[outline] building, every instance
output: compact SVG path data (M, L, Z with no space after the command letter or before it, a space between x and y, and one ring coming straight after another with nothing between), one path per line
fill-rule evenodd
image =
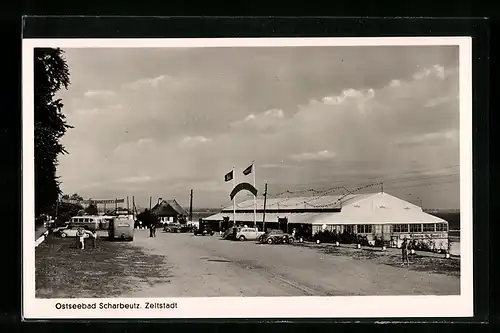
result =
M154 215L158 216L161 223L172 223L181 222L185 220L187 215L186 211L177 203L175 199L171 200L164 200L161 198L159 198L158 203L150 210Z
M374 243L377 238L393 246L399 246L405 237L409 239L425 242L429 248L446 250L448 246L448 222L433 215L424 212L421 207L386 193L351 194L338 196L295 197L287 198L272 198L267 200L264 220L264 199L257 199L257 228L262 229L281 229L286 232L290 232L295 228L305 230L311 235L324 230L335 231L339 233L349 232L366 236L370 243ZM254 211L253 199L237 204L236 213L236 225L254 225ZM232 225L233 215L233 206L223 208L221 212L203 219L214 226L224 229Z

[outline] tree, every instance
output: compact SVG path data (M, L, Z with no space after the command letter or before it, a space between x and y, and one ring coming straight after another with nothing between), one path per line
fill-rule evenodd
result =
M85 208L85 213L89 215L98 215L98 209L96 205L92 204L91 204Z
M35 131L34 135L35 151L35 216L48 212L53 209L60 194L60 182L56 174L56 170L58 163L58 155L67 153L64 147L59 141L71 126L67 124L65 116L62 112L63 102L55 97L57 92L63 87L67 89L70 83L69 70L61 49L45 48L36 48L34 52L34 121Z
M145 225L146 227L156 222L157 221L157 217L148 209L145 209L145 210L137 215L137 220L142 222L144 227Z
M71 217L81 215L80 213L83 209L83 207L79 204L70 203L64 202L60 202L58 208L57 224L59 225L63 224L71 219Z

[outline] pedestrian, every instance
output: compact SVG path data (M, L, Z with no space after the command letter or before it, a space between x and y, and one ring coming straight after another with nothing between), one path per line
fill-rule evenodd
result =
M150 234L149 238L150 237L153 237L153 224L152 222L149 226Z
M92 246L94 250L96 248L97 238L98 237L97 230L95 230L92 234Z
M402 252L402 264L400 265L404 266L405 262L409 267L409 261L408 250L409 244L406 237L405 237L401 246Z
M81 249L83 250L85 246L84 240L85 236L85 230L81 227L77 229L76 239L77 241L77 248Z
M152 233L153 237L157 237L156 236L157 223L154 223L152 227Z

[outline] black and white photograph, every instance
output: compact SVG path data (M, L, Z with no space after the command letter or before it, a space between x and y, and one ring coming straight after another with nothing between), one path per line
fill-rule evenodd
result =
M431 38L160 39L126 40L68 39L24 39L23 44L23 303L25 318L186 318L445 317L472 316L472 143L471 50L469 37Z

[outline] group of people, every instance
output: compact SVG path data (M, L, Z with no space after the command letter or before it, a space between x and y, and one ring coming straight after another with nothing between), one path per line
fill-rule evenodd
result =
M150 235L150 237L156 237L156 233L157 225L156 223L153 223L149 225Z
M97 230L93 231L93 232L89 230L82 228L78 228L77 231L77 238L76 236L77 244L77 248L79 248L83 250L85 247L85 239L89 237L92 241L92 248L96 248L97 238Z

